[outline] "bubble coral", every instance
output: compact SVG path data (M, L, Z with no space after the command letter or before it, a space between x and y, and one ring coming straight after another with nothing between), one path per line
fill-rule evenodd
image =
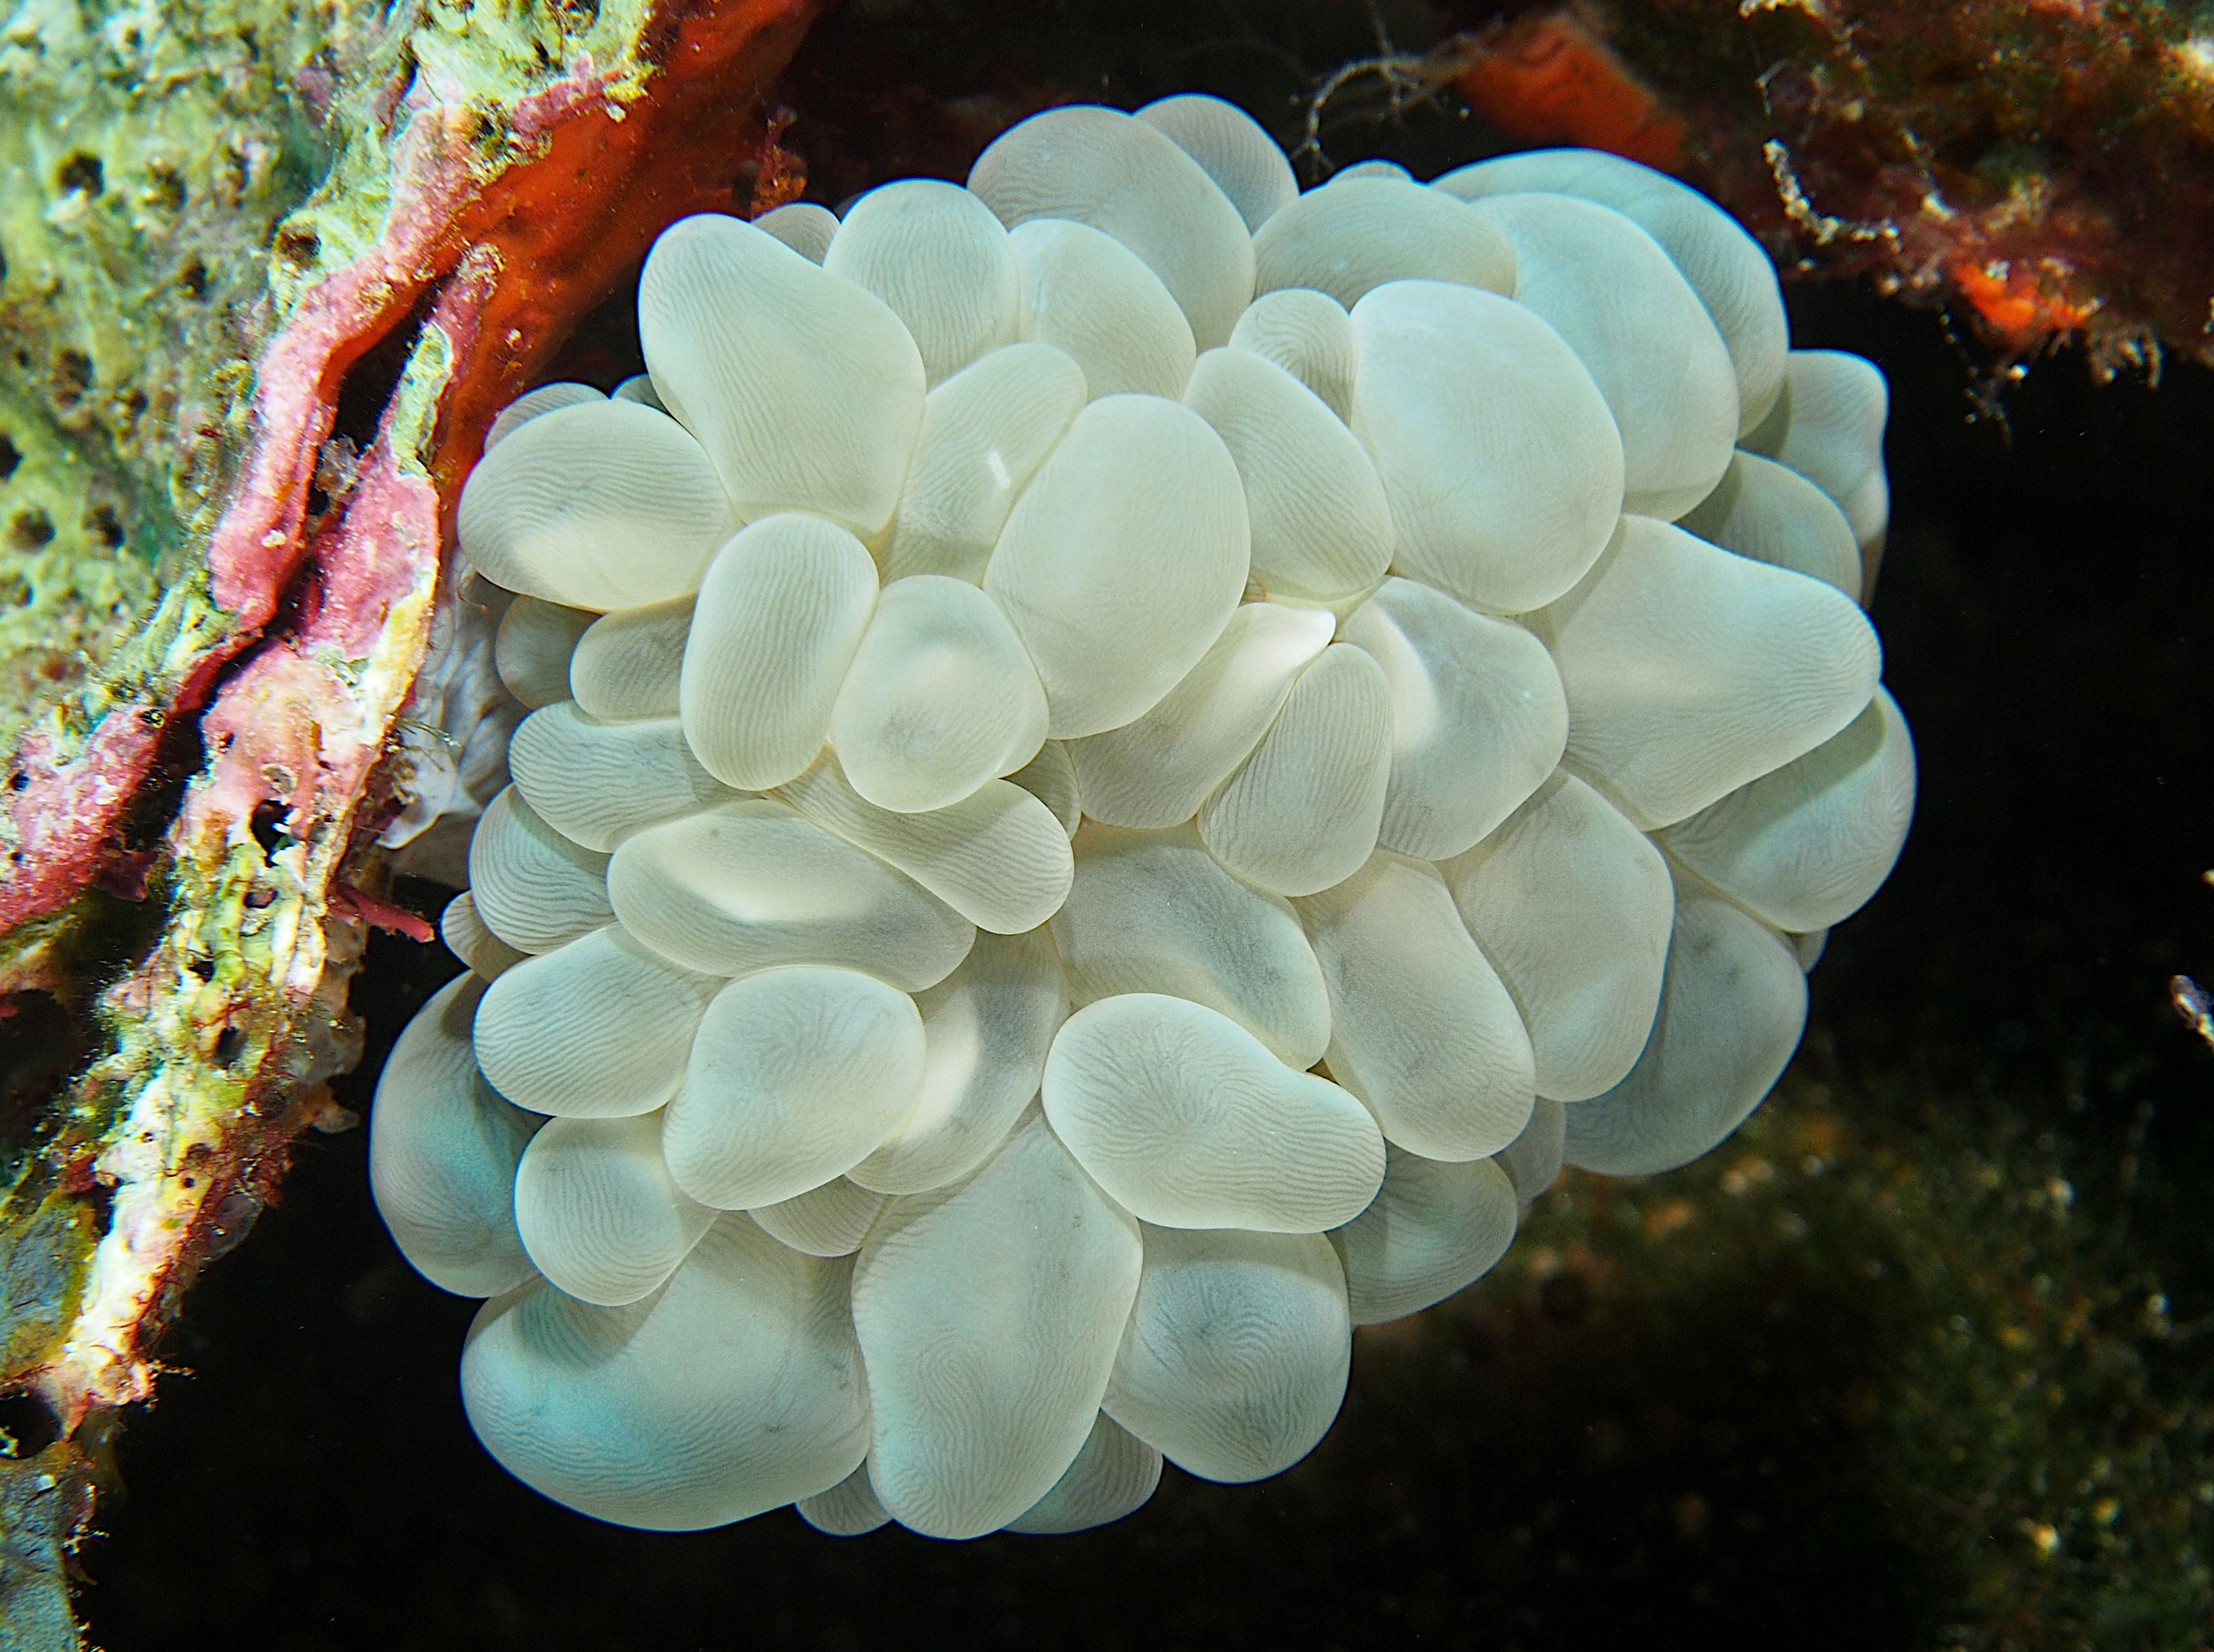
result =
M1066 1532L1123 1516L1151 1496L1164 1459L1226 1482L1277 1473L1321 1439L1345 1392L1351 1327L1422 1310L1484 1272L1563 1162L1624 1175L1664 1171L1712 1148L1765 1096L1798 1041L1822 933L1872 895L1899 853L1912 805L1914 756L1857 598L1882 527L1882 380L1856 359L1790 352L1774 272L1754 243L1701 196L1629 162L1563 150L1473 165L1429 185L1369 165L1301 196L1281 152L1230 105L1179 96L1138 112L1058 108L1003 135L960 187L921 179L885 185L836 219L814 206L676 223L645 264L638 304L648 374L615 392L548 386L504 416L460 504L462 554L511 593L498 668L529 703L444 931L469 966L407 1029L385 1069L372 1117L375 1194L401 1251L437 1285L486 1299L462 1358L468 1416L495 1458L545 1495L610 1521L694 1529L791 1503L824 1531Z

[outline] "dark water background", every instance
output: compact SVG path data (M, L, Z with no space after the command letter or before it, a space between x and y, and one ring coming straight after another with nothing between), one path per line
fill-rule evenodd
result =
M1605 1349L1606 1373L1533 1393L1432 1380L1419 1418L1396 1412L1364 1332L1344 1419L1314 1459L1273 1483L1223 1489L1168 1471L1154 1502L1116 1527L1075 1538L936 1544L894 1529L841 1543L780 1512L720 1532L670 1537L609 1528L551 1505L510 1479L478 1448L460 1413L455 1369L474 1304L441 1295L405 1268L374 1215L359 1133L304 1141L283 1203L195 1288L164 1355L179 1370L121 1437L120 1480L80 1559L91 1634L107 1651L270 1646L291 1649L1055 1647L1908 1648L1960 1642L1957 1569L1917 1547L1904 1513L1867 1494L1853 1442L1795 1397L1807 1374L1724 1301L1710 1303L1698 1347L1642 1343ZM1792 288L1794 341L1868 353L1891 379L1893 528L1875 615L1921 758L1916 830L1891 884L1838 935L1813 978L1813 1042L1862 1075L1860 1125L1911 1154L1924 1123L1885 1075L1910 1074L1978 1129L2021 1124L2070 1165L2084 1215L2163 1279L2179 1322L2214 1306L2214 1059L2171 1014L2165 982L2178 970L2214 978L2214 815L2204 640L2214 634L2208 514L2214 375L2172 368L2161 386L2093 385L2073 358L2040 364L2005 397L2006 426L1968 418L1979 369L1934 315L1906 314L1850 285ZM1187 86L1271 100L1361 40L1208 41L1202 9L1069 29L1037 52L1049 66L1096 60L1094 95L1128 103ZM364 1111L377 1061L406 1019L454 965L442 951L379 937L356 991L372 1052L339 1098ZM1478 152L1480 134L1419 115L1410 128L1350 133L1336 160L1399 153L1424 174ZM1667 1398L1691 1441L1591 1455L1601 1412L1645 1389ZM1702 1452L1703 1484L1744 1515L1719 1536L1654 1523ZM802 77L886 40L851 21L816 41ZM834 137L824 129L819 193L844 193ZM2198 1631L2171 1630L2101 1644L2191 1646ZM1813 1363L1834 1356L1819 1331L1787 1337ZM1548 1508L1545 1542L1528 1542L1526 1514Z

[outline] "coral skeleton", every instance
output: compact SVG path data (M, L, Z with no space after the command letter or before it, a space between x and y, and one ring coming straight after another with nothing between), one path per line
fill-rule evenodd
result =
M1267 133L1227 103L1181 95L1138 111L1056 108L1001 136L960 187L909 179L850 205L681 220L655 244L639 290L643 379L535 389L503 414L459 504L459 536L499 678L525 707L442 927L468 967L407 1028L382 1075L370 1123L375 1196L401 1250L436 1285L485 1300L461 1360L467 1414L489 1452L529 1485L590 1515L644 1528L700 1529L790 1504L824 1532L1066 1533L1125 1517L1151 1496L1165 1460L1220 1482L1279 1473L1323 1438L1345 1393L1352 1328L1422 1311L1490 1269L1563 1163L1623 1176L1667 1171L1712 1149L1762 1102L1798 1043L1823 935L1873 895L1897 858L1913 806L1914 753L1862 606L1885 528L1882 378L1857 358L1794 351L1769 260L1703 196L1629 161L1572 150L1481 162L1428 183L1364 166L1304 194ZM469 814L496 764L472 757L408 822Z

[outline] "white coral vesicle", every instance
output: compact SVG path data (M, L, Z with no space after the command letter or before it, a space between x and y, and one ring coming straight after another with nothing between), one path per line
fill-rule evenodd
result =
M471 972L431 998L388 1061L371 1117L375 1196L406 1257L441 1288L487 1298L462 1361L468 1417L495 1458L544 1494L601 1518L662 1530L722 1524L788 1503L823 1532L1062 1533L1123 1518L1149 1497L1166 1462L1220 1481L1277 1473L1322 1438L1345 1392L1351 1328L1426 1309L1491 1268L1560 1167L1650 1174L1708 1152L1765 1097L1798 1042L1820 936L1875 894L1899 854L1914 805L1915 755L1862 606L1885 529L1882 376L1858 358L1791 350L1773 271L1754 242L1703 196L1623 160L1568 150L1483 162L1427 186L1374 164L1302 197L1281 150L1231 105L1184 95L1141 110L1055 109L1001 137L962 187L906 180L853 204L676 223L648 259L639 297L647 376L533 390L499 416L460 505L461 554L508 599L492 656L523 717L442 931Z

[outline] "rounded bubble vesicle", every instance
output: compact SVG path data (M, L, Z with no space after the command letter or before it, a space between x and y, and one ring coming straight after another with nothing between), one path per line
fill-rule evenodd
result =
M789 1505L823 1533L1067 1533L1130 1515L1170 1464L1224 1482L1281 1472L1328 1431L1345 1392L1353 1328L1422 1311L1485 1273L1564 1164L1594 1173L1657 1173L1711 1150L1769 1093L1804 1029L1807 960L1890 873L1914 809L1915 750L1863 609L1886 529L1882 376L1857 357L1792 350L1774 272L1753 241L1703 196L1618 158L1566 150L1483 163L1426 185L1378 163L1305 195L1263 128L1220 100L1184 95L1137 111L1055 108L1001 136L967 182L892 181L848 206L684 219L656 243L639 288L645 373L615 389L546 385L501 413L459 504L459 555L496 602L511 786L483 813L442 933L471 970L430 1000L387 1062L370 1117L374 1196L407 1259L443 1289L487 1299L462 1352L462 1398L483 1445L519 1479L578 1510L644 1529L697 1529Z

